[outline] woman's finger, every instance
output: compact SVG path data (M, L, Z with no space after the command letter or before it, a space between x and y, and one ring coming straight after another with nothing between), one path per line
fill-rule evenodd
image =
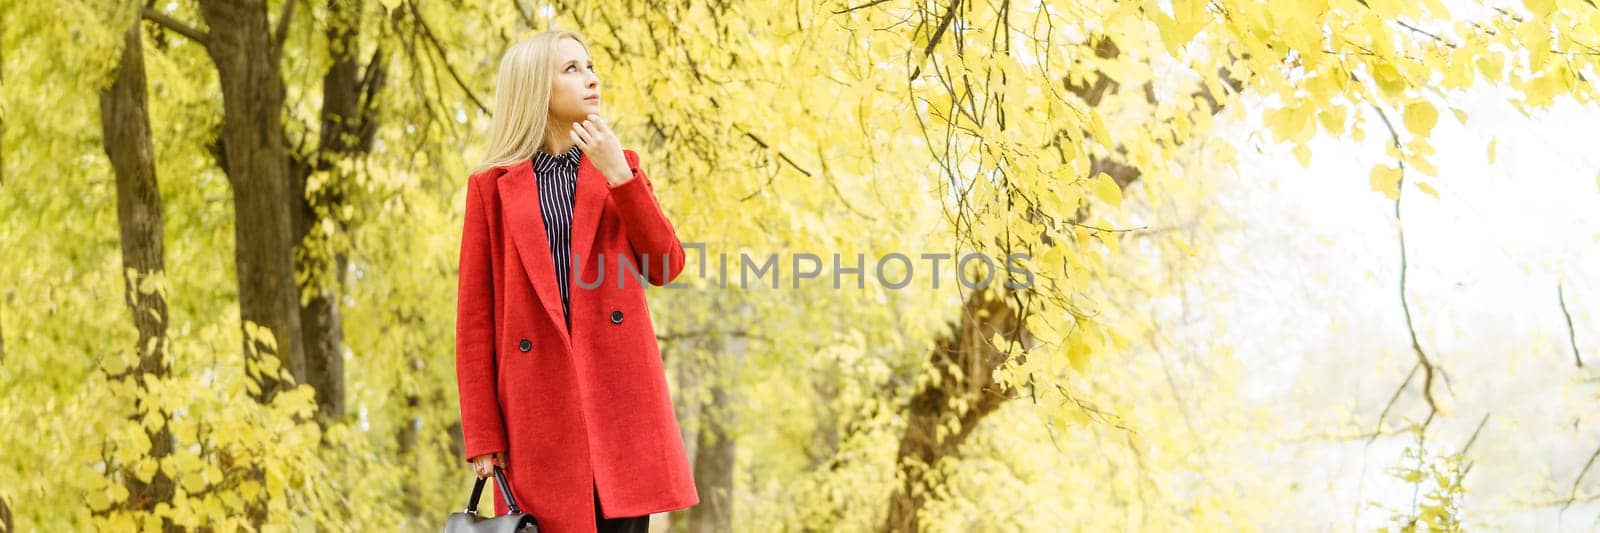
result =
M583 120L582 125L589 135L589 142L605 142L605 131L597 125L595 125L594 120Z
M607 136L614 136L614 135L608 123L601 117L599 115L591 114L590 118L597 126L602 133Z
M573 140L577 144L585 151L588 151L588 147L586 143L581 139L575 130L573 131L569 131L569 135Z

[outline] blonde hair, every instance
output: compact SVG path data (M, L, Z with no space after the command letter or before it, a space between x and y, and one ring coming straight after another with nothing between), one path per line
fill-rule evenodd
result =
M490 168L513 164L532 156L545 143L549 125L549 111L556 47L562 38L571 38L588 50L586 39L575 32L563 30L549 30L520 41L509 48L502 57L498 74L487 148L479 163L472 168L471 175Z

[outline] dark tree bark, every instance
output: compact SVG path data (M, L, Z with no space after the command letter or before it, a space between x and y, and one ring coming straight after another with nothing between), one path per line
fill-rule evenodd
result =
M293 253L292 209L298 203L291 195L288 152L281 123L285 90L279 67L279 53L269 28L266 4L261 0L201 0L200 12L211 30L203 42L218 71L224 106L221 136L223 167L232 185L235 213L235 259L238 279L241 321L270 328L275 347L252 339L246 326L245 354L275 353L292 379L304 383L306 375L302 327ZM265 403L290 385L270 375L260 375L261 389L257 398Z
M702 408L693 467L693 474L702 503L689 509L685 526L682 530L694 533L732 531L734 475L736 442L727 434L728 410L731 405L728 392L724 386L718 384L711 387L712 403Z
M218 73L224 108L220 139L220 163L229 179L233 193L235 218L235 253L244 349L249 377L258 380L257 402L267 403L296 382L305 382L306 372L298 286L295 279L293 212L297 200L293 197L288 154L282 122L285 88L279 68L279 50L270 29L264 0L200 0L200 12L211 31L201 37ZM264 501L247 502L244 515L256 529L266 522L267 507ZM275 354L283 368L270 374L258 365L269 354ZM249 324L270 328L270 339L251 337ZM264 483L265 473L254 466L245 476Z
M403 422L396 432L397 453L403 460L403 464L417 464L419 452L419 428L423 421L417 414L420 404L420 397L414 393L407 393L405 397L404 408L401 419ZM420 516L424 511L422 501L424 494L420 481L414 475L402 481L400 496L406 516Z
M970 294L953 329L929 354L927 368L940 374L940 380L921 389L913 396L906 410L907 423L897 452L896 467L903 481L890 498L883 531L918 531L917 511L926 503L932 485L938 481L926 479L925 472L943 459L959 457L959 449L979 422L1016 395L993 380L992 372L1007 359L1006 352L989 343L997 332L1010 341L1028 343L1029 339L1022 330L1017 311L995 292L981 289ZM938 439L939 428L953 419L958 423L957 431ZM961 369L959 377L949 369L952 363ZM967 406L964 411L955 407L958 402Z
M338 163L369 151L376 131L372 116L376 96L383 86L386 74L383 47L379 45L364 74L359 60L362 2L347 0L328 0L328 25L324 28L332 63L322 80L323 94L320 135L316 151L307 159L295 158L292 163L293 226L295 241L304 245L311 232L320 226L323 219L338 213L347 201L345 190L349 175L339 171ZM307 287L312 296L300 310L308 382L315 387L320 419L325 421L343 416L346 411L344 368L342 356L342 327L338 306L348 260L345 251L323 249L301 254L300 271L315 273L314 279L332 281ZM318 190L307 192L309 179L315 171L334 171L333 175Z
M124 44L113 83L99 94L103 144L116 175L118 218L125 286L125 301L139 335L135 350L138 354L137 366L112 377L133 382L143 392L145 376L165 377L168 373L166 324L168 319L165 291L143 286L147 279L164 273L163 218L153 154L153 144L149 123L144 65L139 21L135 20L124 33ZM129 493L121 508L140 511L153 511L158 503L171 501L174 491L173 480L158 469L149 482L141 481L130 465L122 465L121 477ZM159 460L173 453L173 441L164 424L159 430L145 430L151 443L150 457ZM139 406L129 416L136 422L150 406ZM163 519L164 530L177 529L170 519Z
M735 480L734 473L737 444L727 430L736 424L731 408L738 402L721 369L727 365L717 363L742 359L747 352L748 340L738 333L707 332L690 337L683 345L712 354L712 361L706 361L696 358L678 358L679 387L684 390L708 389L711 394L708 402L700 402L697 395L687 395L678 407L682 419L689 416L685 411L695 411L693 427L683 427L687 431L693 431L693 435L684 435L686 450L692 457L693 476L701 504L670 517L669 530L675 533L734 531L733 521ZM714 308L714 314L742 315L739 310L725 310L720 301Z

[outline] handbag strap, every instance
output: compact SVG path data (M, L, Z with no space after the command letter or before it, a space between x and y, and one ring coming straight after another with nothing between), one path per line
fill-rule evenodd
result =
M496 465L493 470L499 488L508 505L508 514L517 514L521 512L512 494L509 483L500 466ZM477 503L480 497L487 478L477 478L475 483L465 512L477 516Z

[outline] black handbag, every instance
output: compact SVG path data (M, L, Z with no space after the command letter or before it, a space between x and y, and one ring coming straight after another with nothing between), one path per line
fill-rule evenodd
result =
M531 515L522 512L515 501L508 482L504 475L500 466L494 466L495 481L508 505L508 514L489 518L479 516L476 507L487 478L477 478L466 510L449 515L443 528L443 533L537 533L539 529L536 519Z

